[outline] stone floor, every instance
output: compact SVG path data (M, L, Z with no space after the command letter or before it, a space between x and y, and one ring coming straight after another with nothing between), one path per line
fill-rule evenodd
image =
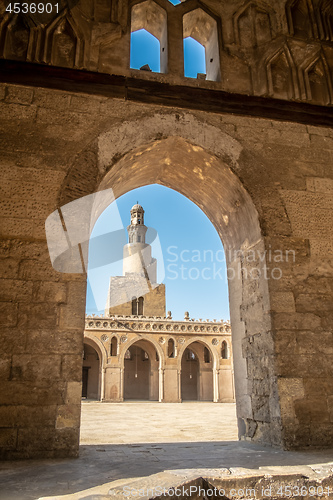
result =
M0 473L0 500L34 500L51 495L54 499L67 494L69 499L89 498L83 490L96 487L99 492L107 492L110 486L105 484L120 480L128 480L159 473L166 470L193 469L215 469L228 468L233 471L240 467L253 470L263 467L285 466L288 471L299 470L312 464L324 464L331 463L333 459L333 451L315 452L287 452L238 442L235 415L235 407L231 404L200 403L164 404L144 402L111 404L94 402L84 402L82 412L81 444L80 457L76 459L19 461L2 463ZM333 467L333 462L328 470Z

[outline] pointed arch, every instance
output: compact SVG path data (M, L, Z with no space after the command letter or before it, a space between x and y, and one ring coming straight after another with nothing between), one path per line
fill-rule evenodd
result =
M211 361L213 362L213 369L217 369L219 365L219 361L217 353L208 342L200 337L194 337L189 339L182 345L182 346L179 350L178 354L178 358L177 362L178 370L181 370L181 364L183 355L186 349L190 347L191 344L197 342L207 348L209 352L211 357Z
M22 61L30 61L33 59L37 32L36 27L30 19L28 23L22 16L15 14L6 14L3 19L0 25L0 53L2 53L4 58Z
M140 30L145 30L158 40L160 45L160 73L167 73L168 69L168 56L167 25L167 15L166 10L152 0L146 0L136 4L132 7L131 14L131 34Z
M235 39L237 44L246 48L251 48L259 46L269 42L273 38L272 21L273 10L270 6L262 2L255 2L251 0L244 6L239 9L234 15L233 19Z
M296 67L292 56L288 46L286 44L266 60L266 65L268 88L268 93L273 97L285 99L293 99L299 97L299 93Z
M113 335L111 339L110 346L110 355L113 356L117 356L118 354L118 340L117 336Z
M304 93L303 98L317 104L322 104L327 105L331 103L333 94L332 87L332 82L330 72L324 53L321 51L309 62L308 60L304 62L300 69L304 79Z
M82 67L83 60L84 40L83 36L80 31L73 18L68 11L65 11L60 15L46 28L45 33L44 62L63 67L74 67L78 68Z
M175 341L174 339L170 337L168 340L167 349L167 354L168 358L175 358L176 356Z
M301 38L305 39L312 38L318 38L318 27L316 22L312 0L289 0L286 5L286 11L289 31L290 35Z
M183 38L185 39L191 37L203 46L205 50L206 74L205 76L206 80L216 81L220 81L221 77L220 60L220 42L221 38L220 33L220 28L219 24L214 16L201 8L196 8L185 13L183 17Z
M333 41L333 3L329 0L322 0L318 6L316 10L317 17L321 39L328 41Z
M221 346L221 358L224 359L229 359L230 355L229 346L226 340L223 340Z

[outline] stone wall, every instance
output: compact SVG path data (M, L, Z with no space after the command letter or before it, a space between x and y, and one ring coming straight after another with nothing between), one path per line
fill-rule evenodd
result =
M61 4L65 7L60 13L14 16L4 12L4 4L0 9L3 18L0 28L0 53L4 58L127 76L179 84L184 84L183 38L191 36L205 46L207 80L186 79L186 85L198 86L259 96L271 96L281 99L292 100L296 99L324 105L331 104L333 99L332 73L333 67L333 8L329 0L272 0L268 2L236 0L207 0L203 3L198 0L187 0L174 7L168 0L130 1L126 0L98 1L71 0ZM159 39L161 44L161 74L130 69L130 33L139 29L145 29Z
M234 343L236 394L241 434L248 439L291 448L307 446L328 446L333 444L332 301L333 290L332 239L333 134L331 129L239 116L186 111L85 95L11 85L1 85L1 169L4 182L1 205L1 265L2 350L1 429L2 457L75 456L78 452L85 293L85 275L60 274L52 269L47 249L44 226L46 217L60 205L112 183L116 196L147 183L158 182L180 190L205 211L222 237L226 248L244 249L238 256L231 255L229 265L243 273L241 279L230 280L230 297ZM272 264L266 253L266 267L280 267L283 274L280 279L246 279L245 270L254 266L244 257L253 248L269 251L293 251L295 257ZM137 176L130 175L135 157ZM263 264L255 253L259 267Z
M301 0L262 2L188 0L175 7L168 0L122 2L79 1L57 15L46 17L6 15L1 2L0 58L39 63L47 80L48 65L126 76L124 99L100 97L102 83L94 87L94 96L79 90L78 80L89 80L87 74L77 70L76 91L47 90L31 80L31 85L0 84L1 131L0 158L3 185L1 204L1 306L3 313L1 355L0 434L3 458L77 456L79 434L82 356L86 279L84 275L59 273L52 268L46 242L44 221L55 209L99 189L111 187L117 197L134 188L151 183L161 183L186 195L207 214L223 241L231 274L229 282L237 407L241 438L285 447L328 446L333 445L332 300L333 291L332 240L332 195L333 129L310 125L312 113L326 115L332 102L333 41L333 14L331 1ZM184 107L195 109L197 104L183 97L190 86L193 90L237 92L249 96L275 97L281 121L205 111L183 111ZM158 16L161 42L166 43L162 74L130 69L130 32L144 20L149 31L157 30ZM194 36L206 46L208 81L183 77L183 34ZM126 92L139 76L144 96L144 81L156 82L155 92L160 96L170 85L182 92L183 108L157 106L154 93L146 97L147 103L126 101ZM297 108L307 113L301 124L290 122L290 114L281 115L281 99L322 105ZM11 76L8 71L1 75L2 82ZM167 15L153 16L162 9Z

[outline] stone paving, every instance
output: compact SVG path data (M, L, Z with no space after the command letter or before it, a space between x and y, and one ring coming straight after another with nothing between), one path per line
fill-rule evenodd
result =
M235 415L235 406L231 404L199 403L165 404L143 402L114 404L91 402L84 402L82 406L81 450L79 459L45 460L6 462L1 463L0 480L0 500L34 500L49 496L56 498L67 494L68 499L88 498L85 493L74 495L90 488L98 487L96 491L106 493L115 480L128 480L162 472L166 470L197 469L245 468L254 470L260 467L268 467L285 466L289 472L312 464L324 464L333 460L333 451L295 452L287 452L238 442Z

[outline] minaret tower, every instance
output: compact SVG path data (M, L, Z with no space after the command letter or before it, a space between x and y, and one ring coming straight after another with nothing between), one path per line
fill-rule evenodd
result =
M131 214L131 222L129 226L127 226L127 230L129 235L129 243L145 243L145 237L147 228L144 224L144 210L142 206L137 203L137 204L133 206L130 212Z
M151 246L145 242L147 228L144 224L144 210L142 206L137 203L131 208L131 223L127 228L129 239L129 243L124 246L123 253L123 273L125 276L130 273L134 273L143 276L151 283L156 283L156 259L152 258L151 253Z
M150 244L146 243L146 234L148 229L144 223L144 210L142 206L137 203L130 209L131 219L130 225L127 228L129 238L128 242L123 248L123 276L111 276L108 295L105 311L105 315L123 315L127 316L132 315L136 316L141 315L165 317L165 285L157 283L157 262L155 258L152 258L152 249Z

